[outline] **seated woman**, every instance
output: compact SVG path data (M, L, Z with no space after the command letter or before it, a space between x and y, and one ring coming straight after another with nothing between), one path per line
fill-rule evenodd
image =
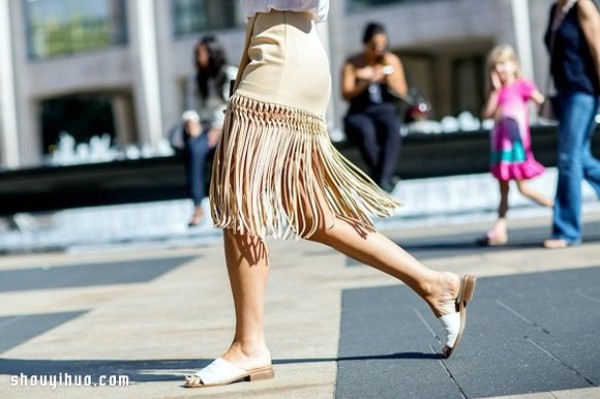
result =
M366 27L363 38L364 51L349 58L344 65L342 75L342 92L344 99L350 102L350 107L344 119L344 126L347 138L358 146L369 169L370 177L382 188L390 192L394 187L394 175L400 150L401 140L400 132L401 122L397 112L398 97L408 93L402 64L399 57L388 51L388 38L383 25L371 23Z

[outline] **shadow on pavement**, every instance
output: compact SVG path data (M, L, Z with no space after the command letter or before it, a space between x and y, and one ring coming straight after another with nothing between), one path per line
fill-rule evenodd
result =
M184 375L198 370L209 364L213 359L180 359L158 360L67 360L33 359L0 359L0 375L19 376L62 376L64 382L65 376L90 376L93 381L98 381L100 377L105 376L126 375L130 382L183 381ZM439 354L415 352L404 352L385 355L337 357L321 358L273 359L273 365L354 361L411 359L416 360L439 360L443 357Z
M22 372L26 376L44 376L48 375L55 376L76 376L91 376L92 380L97 381L101 376L120 375L126 375L130 382L143 382L174 381L183 380L183 376L191 371L203 367L208 364L209 360L201 359L179 360L61 360L39 359L0 359L0 375L20 376Z

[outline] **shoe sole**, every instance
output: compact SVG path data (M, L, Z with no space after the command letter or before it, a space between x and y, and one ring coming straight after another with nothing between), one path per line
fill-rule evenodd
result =
M476 285L477 277L470 275L464 275L462 281L459 296L456 302L457 310L460 314L460 328L453 346L451 348L446 346L443 351L444 358L449 358L459 345L463 335L466 324L466 320L467 314L466 310L467 304L473 300Z

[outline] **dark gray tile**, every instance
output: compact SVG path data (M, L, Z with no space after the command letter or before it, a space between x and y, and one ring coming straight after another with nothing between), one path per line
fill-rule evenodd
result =
M600 360L597 349L597 333L600 329L600 316L597 284L600 279L600 267L583 269L488 278L480 278L474 302L469 306L467 328L461 346L450 360L442 360L430 353L440 350L441 342L431 334L441 337L442 329L429 310L407 287L401 286L346 290L343 295L338 377L336 391L336 398L381 397L441 398L452 397L478 398L591 387L600 385Z
M544 350L549 352L558 362L562 363L571 370L571 374L577 374L578 377L585 380L591 385L600 386L600 361L598 361L598 355L600 355L598 340L598 325L595 330L581 331L575 334L573 333L557 333L546 335L539 334L530 338L533 344L538 346ZM582 356L582 353L588 353L588 356Z
M8 316L0 317L0 354L23 343L34 337L82 315L87 311L80 311L78 312L52 313L50 314L24 315Z
M170 258L149 259L112 263L85 264L72 266L54 267L48 269L38 268L0 271L0 292L63 288L136 283L147 282L193 259L193 257L174 257Z
M413 293L398 287L386 287L384 288L349 290L344 292L340 343L339 350L336 398L396 398L400 397L415 398L419 397L436 398L462 398L459 388L451 379L441 361L439 341L433 336L432 323L437 322L429 313L428 309ZM423 384L425 374L431 383Z

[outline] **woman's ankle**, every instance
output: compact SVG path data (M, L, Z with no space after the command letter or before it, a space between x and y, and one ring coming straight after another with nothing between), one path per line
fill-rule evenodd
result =
M432 310L436 317L455 312L455 300L458 295L458 292L460 288L460 278L457 274L450 272L438 272L433 279L427 286L425 295L423 297Z
M226 360L242 368L247 369L264 366L264 365L271 364L271 354L264 341L262 342L243 342L238 340L234 340L229 349L221 356Z

